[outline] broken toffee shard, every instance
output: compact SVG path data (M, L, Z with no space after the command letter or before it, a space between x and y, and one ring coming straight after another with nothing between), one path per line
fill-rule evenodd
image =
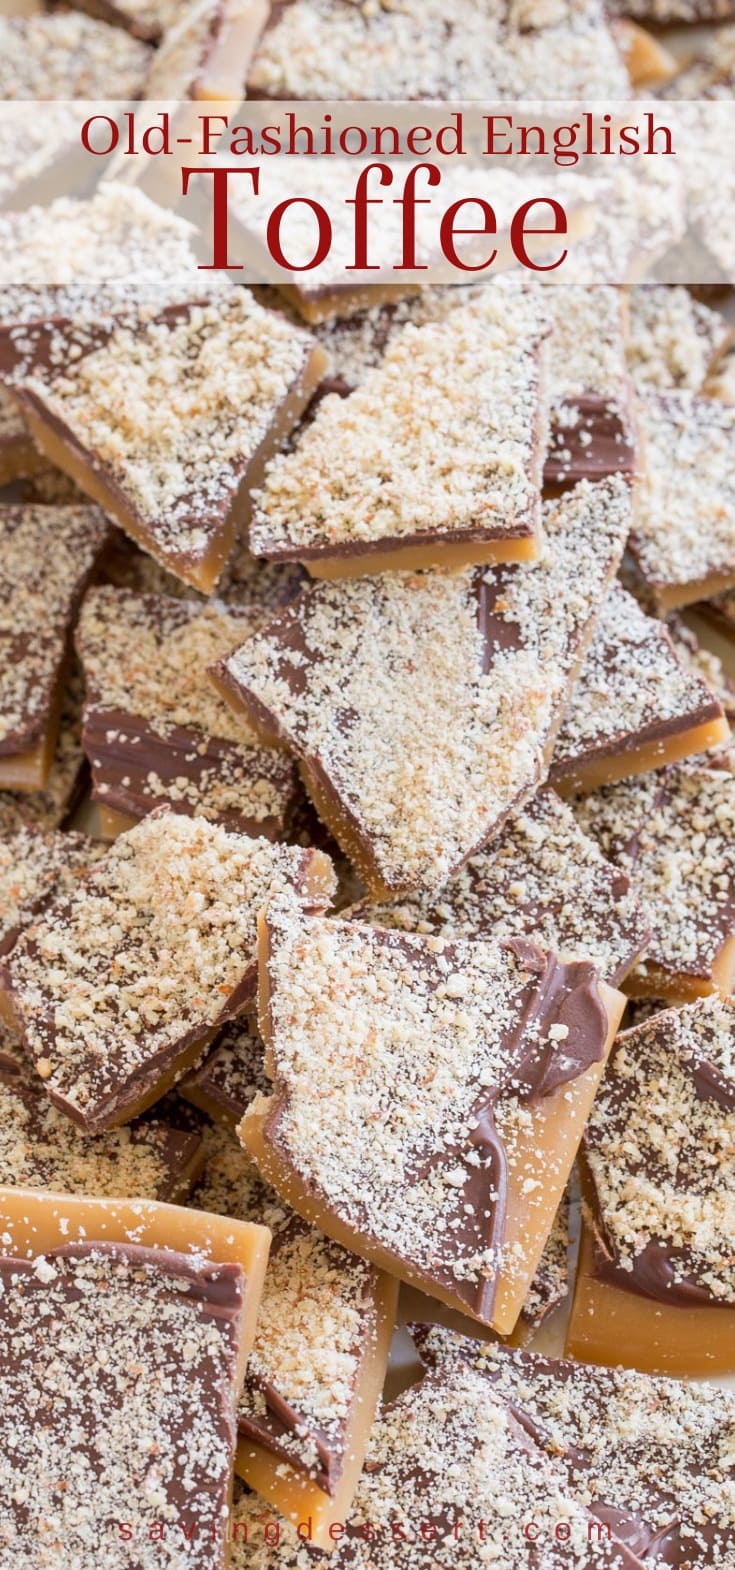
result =
M398 569L528 559L539 555L540 491L547 438L545 341L550 325L537 295L508 286L479 290L469 304L418 328L410 324L390 340L382 361L345 400L335 395L321 400L312 421L303 428L292 451L273 457L255 502L250 538L252 551L273 561L300 560L315 577L338 578Z
M368 1455L351 1514L330 1562L336 1570L423 1570L450 1564L453 1570L472 1570L480 1563L506 1570L642 1570L640 1558L582 1502L582 1494L569 1486L563 1457L553 1457L524 1425L514 1404L465 1359L431 1371L382 1411L372 1431ZM273 1531L264 1533L262 1504L249 1493L236 1499L233 1527L233 1570L306 1570L314 1563L308 1544L287 1524L279 1524L276 1545Z
M462 1362L487 1379L496 1395L507 1403L526 1433L563 1468L569 1489L601 1524L647 1565L684 1567L688 1570L729 1570L735 1561L735 1513L732 1502L735 1401L732 1391L710 1385L657 1377L631 1369L597 1366L503 1348L419 1325L413 1331L422 1358L431 1370L446 1370Z
M574 811L584 830L597 839L604 853L626 872L651 921L651 935L645 954L625 980L625 989L632 997L661 998L680 1004L718 991L725 996L732 991L735 967L735 774L726 766L679 764L606 787L575 800Z
M48 906L6 959L2 974L5 1007L55 1104L90 1133L125 1123L158 1100L184 1070L194 1065L223 1024L245 1010L256 986L256 915L270 895L291 883L307 908L324 910L334 888L330 862L324 855L246 837L206 821L158 810L117 840L101 862L61 900Z
M91 765L94 798L99 802L101 832L111 834L128 827L162 803L188 815L203 815L241 832L273 839L284 835L288 810L295 796L297 781L292 760L259 744L244 718L236 718L207 680L207 665L268 620L268 612L252 604L203 604L163 595L143 595L106 586L88 593L76 634L76 648L83 662L86 688L83 741Z
M269 455L289 433L326 369L324 355L307 333L261 307L247 290L238 288L196 305L173 307L159 315L94 333L70 325L57 341L79 357L27 376L15 389L32 434L43 452L109 512L127 533L167 569L207 595L213 591L248 517L251 491L259 482ZM120 388L127 390L121 415Z
M260 1019L273 1095L256 1098L241 1124L240 1137L263 1174L294 1208L338 1241L417 1287L506 1334L515 1325L556 1212L600 1075L623 1009L623 1000L588 963L565 964L525 939L498 942L423 937L336 920L302 919L292 898L271 900L260 923Z
M110 1522L125 1522L151 1546L146 1567L161 1555L154 1528L163 1519L178 1529L192 1570L225 1570L225 1527L230 1502L236 1433L236 1406L254 1333L269 1244L268 1229L152 1202L84 1199L0 1188L0 1208L4 1253L1 1263L0 1328L3 1409L14 1414L0 1457L0 1482L6 1502L0 1540L18 1563L34 1567L101 1556L116 1570L130 1561L130 1541L110 1531ZM47 1334L50 1321L56 1326L52 1345Z
M113 531L100 510L93 507L0 506L0 549L4 568L0 588L2 668L0 672L0 789L37 792L46 786L54 757L74 624L86 586Z
M730 730L720 702L703 677L682 660L665 624L646 615L632 595L615 583L598 617L592 642L557 739L549 775L550 782L565 792L588 790L671 763L729 740Z
M579 828L572 809L551 790L544 790L511 815L502 831L487 849L476 854L437 894L418 895L380 904L366 899L352 905L342 916L380 927L448 938L527 938L548 947L565 959L588 960L612 986L619 986L647 945L650 935L649 921L631 889L628 876L605 859L594 840ZM208 1083L223 1086L230 1061L223 1046L220 1059L213 1052Z
M243 710L264 741L293 750L317 810L360 873L373 897L388 898L416 889L437 889L499 829L508 812L529 796L545 776L563 709L591 638L595 620L621 556L630 521L630 489L620 476L593 485L583 481L545 509L543 551L539 563L455 572L395 573L318 585L213 670L222 693Z
M697 397L687 392L672 392L640 399L639 415L646 456L646 469L639 482L637 506L629 544L639 573L660 612L712 597L735 584L735 410L714 398Z
M206 1136L208 1162L191 1202L219 1215L261 1222L271 1229L273 1237L255 1337L238 1410L237 1472L290 1521L310 1519L314 1547L332 1549L331 1524L345 1522L362 1468L367 1442L385 1375L396 1310L398 1282L303 1221L264 1182L235 1137L223 1131L210 1131Z
M570 1355L594 1362L621 1361L646 1370L696 1376L735 1371L735 1271L733 1267L733 1131L735 1127L735 1004L712 996L680 1009L664 1009L620 1036L585 1133L583 1150L585 1225L567 1346Z

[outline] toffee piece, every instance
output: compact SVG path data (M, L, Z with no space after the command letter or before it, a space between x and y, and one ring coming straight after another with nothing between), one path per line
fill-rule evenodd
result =
M269 1084L264 1068L264 1045L254 1022L243 1016L226 1027L212 1049L199 1066L184 1078L177 1087L178 1093L217 1122L222 1123L234 1133L252 1100L258 1093L267 1093Z
M538 564L453 573L393 574L317 586L212 673L223 692L241 707L266 741L293 749L317 811L356 866L373 897L386 898L416 888L437 889L500 827L506 815L543 780L563 708L590 638L595 617L618 564L630 521L630 491L620 476L593 485L583 482L545 509L543 553Z
M0 789L38 791L46 786L54 757L71 635L81 601L93 570L110 536L110 526L99 510L92 507L66 507L0 506L0 552L3 564L0 605Z
M0 834L0 956L7 954L12 948L23 930L28 927L48 902L69 892L77 881L102 854L102 848L83 834L46 831L29 823L8 834Z
M89 1137L81 1131L48 1099L40 1084L32 1083L23 1063L5 1055L5 1034L0 1033L0 1186L40 1189L61 1193L116 1198L128 1196L183 1203L203 1165L205 1154L202 1138L192 1130L177 1128L162 1118L150 1116L124 1128Z
M660 393L675 389L701 393L709 373L732 339L732 326L722 314L700 301L684 286L643 285L630 289L628 297L627 361L636 390L645 395L649 392Z
M545 484L570 484L582 479L594 480L611 473L634 474L636 464L637 432L625 355L624 328L625 318L620 289L585 285L569 286L559 285L546 292L553 325L549 351L550 435L544 470Z
M141 1570L160 1564L161 1538L155 1523L166 1522L168 1541L177 1527L186 1564L200 1570L223 1570L236 1431L235 1409L252 1340L268 1249L268 1230L151 1202L94 1200L1 1189L0 1208L5 1255L0 1264L3 1409L14 1414L0 1462L0 1477L7 1505L0 1533L5 1552L31 1570L41 1570L71 1553L80 1563L91 1558L117 1570L129 1565L132 1545ZM129 1522L131 1537L118 1527Z
M659 610L666 610L704 599L735 584L735 410L714 399L697 397L687 392L673 392L641 399L639 414L646 455L646 473L641 479L630 546L636 565Z
M383 1570L468 1570L481 1563L501 1570L641 1570L641 1561L615 1536L606 1532L568 1486L563 1460L546 1453L520 1422L512 1402L505 1400L469 1362L460 1360L429 1373L382 1412L376 1424L351 1516L331 1561L336 1570L368 1570L378 1562ZM237 1499L233 1525L234 1570L306 1570L313 1561L308 1543L292 1529L283 1525L275 1547L273 1525L254 1494Z
M559 732L549 773L550 782L564 790L587 790L655 768L728 741L729 727L719 700L703 678L680 659L667 627L645 613L631 594L616 583L598 616L590 649Z
M106 23L72 11L26 16L0 16L0 100L122 100L142 97L153 52L146 44L123 33Z
M91 765L94 797L100 804L102 832L132 823L163 802L188 815L203 815L241 832L273 839L283 835L297 780L290 759L260 745L244 719L237 718L207 680L207 666L269 619L248 606L194 603L159 595L139 596L126 590L104 587L89 592L77 629L76 646L84 667L86 690L83 741Z
M292 898L271 901L260 924L260 1026L267 1046L266 1067L274 1082L271 1097L258 1096L242 1121L240 1136L266 1178L303 1217L393 1274L505 1334L514 1328L562 1194L586 1116L623 1003L586 962L566 965L524 938L503 943L419 936L334 920L303 920Z
M536 295L514 287L481 290L468 306L453 310L447 319L415 328L411 323L392 339L380 364L348 398L324 397L293 450L271 459L255 502L250 539L252 551L271 560L300 560L318 577L339 578L393 569L525 559L538 556L541 485L547 426L544 386L546 321Z
M548 97L550 87L557 98L628 98L631 83L602 8L593 0L576 6L564 3L545 14L530 6L522 10L484 0L456 0L449 15L443 0L402 0L401 6L381 2L368 8L343 0L278 0L270 6L270 22L260 41L248 74L247 97L285 99L480 100Z
M686 1383L618 1367L588 1367L581 1363L502 1348L419 1327L417 1340L422 1358L431 1369L444 1369L461 1360L488 1379L497 1396L507 1402L525 1431L564 1468L571 1493L649 1566L686 1566L686 1570L730 1570L735 1561L735 1513L732 1502L735 1402L732 1392L710 1385Z
M629 873L634 890L651 920L652 933L645 955L625 981L625 989L633 996L661 998L680 1003L718 991L729 995L735 976L735 776L728 767L673 765L667 769L607 787L575 802L575 810L583 828L597 839L604 853Z
M45 788L41 793L0 791L0 830L2 834L11 833L32 824L46 830L65 827L77 804L84 787L84 757L81 740L82 678L77 662L73 660L62 697L60 720L55 750Z
M323 353L306 333L262 308L244 288L202 304L176 309L135 326L120 326L74 362L25 379L17 393L35 439L47 456L101 503L132 537L177 576L207 594L213 590L233 548L238 528L246 521L251 490L258 482L269 453L285 437L309 398L323 370ZM120 406L120 385L125 387L124 406Z
M124 28L136 37L156 43L175 22L180 8L180 0L71 0L75 9L83 11L104 21Z
M586 1225L568 1345L571 1354L595 1362L613 1358L641 1368L695 1375L735 1370L735 1277L732 1242L735 1226L733 1152L735 1125L735 1004L712 996L677 1010L665 1009L620 1036L584 1136Z
M252 995L255 978L256 915L269 896L290 884L307 908L323 909L332 892L331 866L325 856L230 832L220 826L160 809L117 840L100 864L63 899L50 905L9 956L4 971L7 1004L52 1101L90 1133L129 1121L163 1095L182 1071L194 1065L222 1024L242 1012Z
M209 1212L266 1224L274 1234L255 1336L238 1411L239 1436L236 1471L288 1519L310 1518L314 1547L333 1548L330 1525L347 1519L385 1375L396 1309L398 1283L301 1220L269 1189L232 1135L211 1132L204 1175L191 1201Z
M618 986L647 945L650 932L648 920L631 890L628 877L604 859L595 841L581 831L571 808L546 789L515 813L489 848L476 854L438 894L416 895L399 902L379 904L365 900L351 906L349 917L376 926L450 939L457 937L509 938L525 936L547 946L565 958L590 960L611 985ZM226 1073L227 1058L223 1055L221 1073Z
M194 246L195 231L189 223L158 206L136 188L105 180L87 201L58 197L47 206L0 214L0 368L7 379L36 366L61 369L68 349L69 322L73 323L79 340L74 352L85 345L85 333L91 344L102 323L111 326L122 319L136 323L142 315L155 315L166 308L202 296L203 287Z

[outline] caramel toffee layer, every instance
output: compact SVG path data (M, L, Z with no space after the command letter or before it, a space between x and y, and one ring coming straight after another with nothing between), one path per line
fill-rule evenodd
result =
M568 1485L564 1460L547 1453L518 1418L515 1408L469 1361L457 1361L430 1373L384 1410L376 1423L345 1535L339 1538L333 1561L338 1570L367 1570L378 1562L383 1570L467 1570L481 1563L531 1570L634 1570L641 1562L617 1537L598 1532L598 1522ZM262 1503L253 1495L242 1495L235 1506L234 1570L307 1570L313 1559L294 1528L283 1524L277 1549L272 1548L262 1526ZM560 1519L569 1525L567 1535L554 1531Z
M133 1193L141 1199L182 1200L203 1156L201 1137L195 1132L177 1128L154 1116L125 1128L89 1138L49 1101L40 1083L31 1083L22 1063L0 1053L0 1185L12 1187L46 1189L59 1193L121 1198Z
M23 931L51 899L61 897L102 854L101 848L85 836L77 833L64 834L27 825L7 835L0 835L0 956L8 953Z
M495 1116L508 1097L530 1106L576 1078L604 1056L609 1024L594 968L585 962L566 965L523 938L497 944L478 940L429 938L342 922L300 919L290 899L268 906L268 1042L274 1080L272 1100L256 1099L242 1126L245 1138L251 1113L264 1115L264 1141L339 1221L386 1252L400 1265L449 1292L479 1317L490 1320L503 1256L506 1202L513 1136L502 1133ZM416 1060L416 1039L422 1042L421 1065Z
M440 893L380 905L365 900L352 907L351 916L373 925L447 937L529 937L565 956L588 959L612 985L618 985L647 945L650 931L648 920L631 890L627 876L603 858L594 840L581 832L571 809L548 789L514 813L492 846L474 856Z
M593 486L583 482L545 510L545 542L539 563L456 573L393 574L317 586L219 666L216 675L264 736L292 748L300 760L304 778L320 812L372 890L379 894L439 886L498 829L509 810L531 792L545 773L547 753L598 610L619 561L630 518L630 493L625 481L617 476Z
M89 578L111 532L103 514L94 507L0 506L0 548L4 568L0 595L0 758L28 752L40 745L52 721L73 624Z
M63 899L48 907L6 960L5 978L13 1009L27 1049L53 1101L91 1133L127 1120L164 1090L180 1066L192 1066L199 1042L203 1047L221 1025L241 1012L252 995L255 976L256 917L267 897L291 882L309 907L323 908L332 887L328 861L317 852L302 851L233 833L208 822L164 811L155 813L117 840L100 864Z
M57 367L24 379L17 393L37 435L65 455L79 482L101 494L123 524L164 566L206 589L204 574L217 578L234 543L235 513L245 506L245 482L280 419L292 424L308 394L299 393L312 358L313 340L279 316L260 307L248 291L240 289L204 303L169 310L151 320L118 327L70 363L63 355ZM69 328L66 353L79 345L79 335ZM126 392L121 414L120 387L124 381Z
M207 679L207 665L268 619L265 610L200 604L158 595L140 596L123 589L102 588L88 594L75 640L85 671L84 746L92 768L94 796L105 805L138 819L164 801L176 810L215 818L234 830L273 838L283 833L288 810L295 791L295 770L289 758L258 745L244 718L237 720Z
M0 1258L0 1329L3 1411L14 1413L0 1457L0 1483L6 1503L0 1541L19 1564L71 1562L93 1562L118 1570L131 1550L110 1531L110 1522L131 1522L142 1570L160 1560L160 1544L148 1538L154 1523L163 1519L179 1532L196 1527L186 1550L188 1565L208 1570L225 1562L216 1542L226 1520L235 1441L234 1398L243 1310L243 1272L237 1265L205 1263L178 1253L92 1242L43 1253L33 1261Z
M566 1299L569 1291L570 1209L568 1191L562 1200L521 1311L521 1322L535 1329Z
M591 1204L595 1235L595 1273L617 1285L660 1301L684 1307L735 1302L732 1238L735 1224L732 1146L735 1129L735 1004L710 997L680 1010L664 1010L621 1036L587 1126L584 1149L591 1185Z
M372 553L423 546L430 565L433 547L500 541L534 542L540 523L540 491L547 426L544 393L545 360L542 351L549 324L537 296L512 285L480 292L442 319L393 333L381 362L346 399L324 397L292 450L270 460L255 506L251 531L252 550L273 560L295 559L318 564L320 558L354 558Z
M721 704L702 677L681 662L665 625L644 613L632 595L616 583L598 617L592 642L556 743L549 776L552 782L573 781L591 764L610 759L620 761L640 748L658 750L663 759L667 745L682 733L724 719Z
M505 1401L526 1433L563 1468L572 1495L646 1564L722 1570L735 1562L735 1513L732 1502L735 1401L731 1392L710 1385L685 1383L628 1370L599 1367L515 1351L422 1327L417 1336L422 1357L434 1369L465 1362L489 1381L495 1394Z
M727 766L717 769L676 765L604 788L576 801L574 809L583 828L598 840L603 852L629 873L634 890L652 922L651 941L629 984L637 993L659 996L688 987L705 992L726 981L728 945L735 932L735 777Z
M334 1494L343 1471L349 1427L355 1416L361 1365L375 1339L377 1315L375 1292L377 1273L373 1266L325 1237L296 1216L262 1180L240 1146L230 1135L213 1132L207 1136L208 1156L203 1177L191 1200L204 1210L269 1226L273 1236L255 1339L238 1408L238 1432L312 1480L325 1494Z

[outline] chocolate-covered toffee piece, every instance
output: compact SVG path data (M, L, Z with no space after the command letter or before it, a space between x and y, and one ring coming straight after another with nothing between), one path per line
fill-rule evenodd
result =
M206 594L214 588L233 547L238 527L246 520L250 489L257 484L269 452L283 439L305 405L323 370L323 353L306 333L260 307L247 290L237 290L205 304L174 310L135 326L121 326L72 364L25 379L17 392L34 437L44 452L108 510L131 536L171 571ZM120 388L125 386L125 401L121 417Z
M703 678L680 660L666 625L645 613L632 595L616 583L598 616L590 648L557 739L549 775L551 783L566 790L586 790L654 768L729 741L729 727L719 700Z
M64 827L76 807L84 786L84 757L81 740L82 690L82 676L77 662L74 658L62 698L60 721L55 750L45 788L42 792L20 792L0 791L0 833L12 833L30 823L47 830Z
M304 1222L265 1184L237 1141L229 1133L210 1131L205 1172L191 1202L213 1213L262 1223L271 1229L273 1238L255 1338L238 1411L237 1471L288 1519L311 1518L314 1546L331 1548L330 1525L346 1519L364 1459L365 1449L385 1375L396 1308L398 1283Z
M416 888L437 888L500 827L508 811L529 795L543 777L562 710L590 638L595 617L619 561L630 518L630 492L621 476L592 485L584 481L545 510L542 558L532 566L389 575L318 585L218 667L215 680L257 727L264 740L292 748L319 814L354 863L372 895L383 898Z
M114 1198L131 1196L183 1203L202 1166L205 1154L202 1139L195 1131L176 1128L161 1117L148 1117L123 1128L92 1136L86 1135L50 1102L40 1083L33 1083L20 1062L6 1061L5 1051L0 1051L0 1186L49 1190L53 1192ZM4 1036L0 1035L0 1046L4 1046Z
M29 1567L91 1560L119 1570L134 1560L144 1570L160 1563L161 1547L179 1538L187 1565L200 1570L224 1570L236 1427L236 1405L253 1336L268 1247L266 1230L148 1201L109 1201L0 1189L4 1257L1 1261L0 1327L3 1409L14 1414L0 1458L0 1478L7 1503L0 1532L6 1555Z
M722 314L697 300L685 286L641 285L630 290L628 297L627 361L636 389L643 394L680 388L696 393L701 391L713 365L724 352L732 337L732 326Z
M147 79L146 95L149 100L230 100L238 103L244 96L247 68L255 45L268 15L268 0L195 0L178 11L155 57Z
M699 24L715 22L732 18L734 13L732 0L623 0L616 8L624 11L627 16L655 26L673 24ZM672 88L671 97L689 97L690 92L681 92ZM699 92L695 92L690 96L701 97Z
M679 658L697 675L701 676L718 699L730 724L735 720L735 680L726 670L720 655L702 643L697 635L678 613L672 611L666 619L666 626ZM705 613L708 607L718 603L716 599L696 606L697 614L709 620ZM721 596L724 601L728 596Z
M91 1133L128 1121L160 1097L184 1070L193 1066L221 1026L242 1012L254 992L256 915L270 895L290 884L307 908L323 909L332 891L331 865L323 855L246 837L209 822L160 809L117 840L101 863L62 900L51 904L10 954L3 974L10 1006L28 1051L54 1102Z
M416 328L410 324L391 340L382 361L347 398L324 397L293 450L272 458L255 502L250 538L252 551L271 560L301 560L316 577L346 577L391 569L525 559L538 555L541 483L547 430L544 341L549 327L536 295L511 287L480 291L466 307L454 310L448 319Z
M642 1368L696 1375L708 1372L735 1372L735 1270L733 1265L735 1088L735 1005L712 996L677 1010L666 1009L620 1036L584 1135L586 1226L568 1344L570 1354L591 1361L620 1360Z
M715 769L707 766L673 765L663 770L609 786L575 801L575 811L584 829L598 840L604 853L625 870L651 921L652 933L645 955L625 981L625 989L633 995L683 1002L718 991L726 996L732 990L735 968L735 776L727 766Z
M527 7L523 12L483 0L456 0L449 15L444 0L404 0L400 7L381 3L366 8L343 0L274 0L268 24L249 70L247 97L284 99L481 100L540 96L606 98L628 98L631 83L601 7L593 0L576 7L564 3L545 15Z
M138 320L141 313L154 315L169 306L196 299L205 293L193 243L195 232L191 225L147 198L138 188L105 180L87 201L59 197L48 206L0 214L0 367L7 378L37 365L62 367L69 346L65 333L71 320L80 338L74 352L85 345L85 325L93 343L96 330L106 321L110 326L122 319ZM207 293L218 287L207 282Z
M417 894L398 902L375 903L365 899L352 906L349 917L372 925L445 938L464 937L505 938L525 936L545 945L567 959L588 959L613 986L619 985L648 943L649 922L630 888L629 878L603 858L595 841L581 831L572 810L551 791L545 789L514 814L489 848L474 855L438 894Z
M138 98L143 94L152 56L149 46L102 21L72 11L24 16L0 16L0 99L5 100L93 100Z
M629 1369L585 1366L580 1363L497 1347L420 1326L416 1337L423 1360L434 1370L464 1361L490 1381L495 1392L507 1402L525 1431L563 1466L572 1494L649 1566L679 1566L682 1570L729 1569L735 1562L735 1512L732 1505L735 1399L729 1390L649 1375Z
M102 832L129 825L163 802L190 815L204 815L243 833L282 838L296 782L294 765L288 757L260 745L243 717L237 717L208 681L207 667L269 619L267 613L248 606L226 608L222 603L198 604L159 595L140 596L123 589L101 587L88 594L77 629L76 646L84 667L86 687L83 741L92 768L93 795L100 804Z
M78 833L63 833L27 824L10 833L0 833L0 955L8 954L21 933L52 898L59 898L73 888L74 884L102 854L102 848L86 836Z
M203 1062L180 1082L177 1088L178 1093L217 1122L222 1122L234 1132L253 1098L259 1093L268 1093L269 1082L264 1069L264 1046L255 1022L243 1017L226 1027Z
M641 1570L641 1560L584 1506L568 1484L564 1461L545 1451L519 1419L514 1407L470 1361L457 1359L429 1373L384 1410L375 1425L352 1512L330 1562L339 1570L367 1570L379 1563L382 1570L468 1570L482 1563L503 1570L626 1570ZM232 1529L234 1570L307 1570L313 1560L307 1539L288 1525L274 1522L253 1493L237 1498Z
M714 596L696 605L696 614L704 620L706 624L725 640L727 645L735 645L735 589Z
M615 472L633 474L636 462L636 427L626 363L623 331L624 314L620 290L614 288L560 285L548 292L548 305L553 323L549 355L550 435L543 476L547 484L572 483L584 478L593 480Z
M660 611L708 598L735 583L735 410L714 399L697 397L687 392L673 392L640 400L639 415L646 456L646 470L640 482L630 546L638 568Z
M260 1028L267 1046L266 1068L273 1080L272 1097L258 1096L242 1121L240 1136L266 1178L303 1217L396 1275L503 1333L513 1330L561 1197L592 1096L622 1009L622 1000L587 962L567 965L524 938L499 942L419 936L336 920L304 919L292 897L271 900L260 923Z
M71 634L85 588L110 535L110 526L99 510L92 507L62 507L0 506L0 551L3 567L0 595L0 788L18 790L42 790L47 783L55 750Z

